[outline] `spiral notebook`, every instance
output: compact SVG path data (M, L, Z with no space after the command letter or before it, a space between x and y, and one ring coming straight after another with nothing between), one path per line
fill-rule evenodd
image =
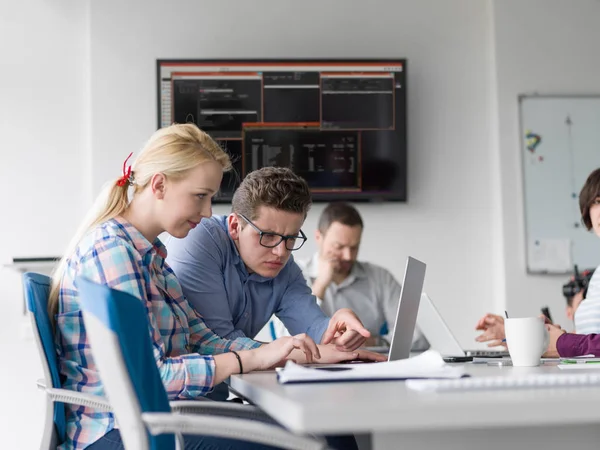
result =
M513 376L471 377L467 378L438 380L433 379L423 380L407 380L406 384L408 388L418 391L454 391L477 390L518 389L523 389L557 387L594 386L600 386L600 373L571 373L567 374L533 374Z

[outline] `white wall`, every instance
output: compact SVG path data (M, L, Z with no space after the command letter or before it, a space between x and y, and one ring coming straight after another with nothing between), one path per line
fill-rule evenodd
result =
M514 315L529 314L539 311L539 306L546 304L550 305L557 321L564 325L568 323L564 311L564 301L560 294L561 285L565 282L565 276L527 275L525 269L525 240L517 96L524 93L600 93L600 53L597 48L600 41L600 28L597 21L600 16L600 2L596 0L579 0L575 1L557 0L497 0L493 2L495 35L495 50L497 61L500 168L502 183L502 215L497 219L503 222L504 255L506 278L507 309Z
M528 276L525 272L521 179L516 95L525 92L600 92L600 60L596 46L600 36L596 21L600 8L598 0L381 0L279 1L141 1L34 0L1 6L0 21L0 186L2 190L0 265L15 256L60 254L91 198L107 178L118 176L126 154L141 147L156 127L155 59L162 58L339 57L408 57L409 147L409 203L359 204L366 226L361 258L382 263L400 277L409 253L428 262L426 287L464 346L472 342L474 321L487 309L504 310L505 300L512 315L534 314L546 302L564 324L560 286L565 277ZM0 269L0 300L6 319L0 335L0 345L7 360L17 361L24 377L13 376L19 372L0 374L1 397L14 407L7 418L0 412L0 435L7 437L17 423L23 427L11 448L34 448L38 438L34 429L41 420L38 397L31 384L40 373L32 344L17 339L21 292L18 274ZM311 237L322 205L316 204L304 227ZM305 257L315 250L313 240L298 255ZM215 212L226 212L228 207L218 206Z
M123 159L132 150L138 149L156 127L156 87L155 62L157 58L312 57L408 57L409 151L409 200L408 204L358 205L367 223L360 257L381 263L401 278L407 254L421 258L428 263L426 287L465 344L473 342L472 327L479 315L493 307L495 293L493 271L489 267L494 263L493 240L490 234L495 214L491 193L498 189L493 184L493 143L491 137L492 99L490 54L492 50L489 4L480 0L372 1L367 4L359 0L276 2L265 0L246 2L223 0L218 2L180 1L174 9L172 2L129 0L126 10L118 0L92 2L91 23L93 186L96 190L107 177L118 177ZM321 206L316 205L304 228L311 235ZM315 247L313 241L301 255ZM223 206L215 211L228 211Z
M89 108L86 92L88 1L56 0L32 0L27 2L2 2L0 9L0 167L0 239L0 304L3 320L0 329L0 346L3 362L0 378L0 434L3 448L25 449L38 448L42 429L43 395L35 389L35 380L43 375L32 340L20 340L22 319L21 302L22 296L20 275L1 266L16 256L56 255L62 252L79 219L87 189L84 162L90 149L86 145L86 118Z
M0 175L0 187L4 193L3 204L6 215L2 223L3 244L0 248L0 255L20 256L61 253L64 241L73 233L72 215L79 215L82 204L82 189L85 185L81 170L86 149L84 135L86 108L84 57L86 53L86 2L76 3L67 0L49 2L37 1L35 7L19 3L3 5L0 17L0 36L2 43L0 97L2 101L0 112L0 133L2 137Z
M19 2L3 4L0 16L0 133L2 140L0 147L0 190L3 194L0 227L0 264L8 263L15 257L60 255L67 241L74 232L88 189L84 172L84 162L89 152L86 136L89 96L86 92L86 67L84 63L87 53L87 3L64 0L49 2L38 0L35 4ZM8 270L0 270L0 301L15 289L13 284L5 281L17 279L17 289L21 289L19 278Z

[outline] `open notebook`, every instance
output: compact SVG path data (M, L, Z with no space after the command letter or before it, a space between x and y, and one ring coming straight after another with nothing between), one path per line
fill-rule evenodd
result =
M439 353L432 349L415 357L401 360L367 364L313 366L309 367L298 365L288 360L284 368L277 369L278 382L283 384L290 383L342 381L396 380L401 380L413 378L459 378L465 375L464 367L447 365Z

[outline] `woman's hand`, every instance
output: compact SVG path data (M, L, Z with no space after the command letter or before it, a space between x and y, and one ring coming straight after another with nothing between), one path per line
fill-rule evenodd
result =
M320 364L332 364L350 360L359 359L379 362L387 360L387 356L382 354L360 349L349 352L338 350L335 345L331 344L327 345L318 345L320 351L321 357L317 362Z
M282 337L272 342L250 351L253 355L253 363L248 371L255 370L267 370L279 365L296 350L306 362L313 363L315 359L319 360L321 356L319 349L313 340L307 335L303 333L293 336Z
M488 347L493 347L501 345L506 347L505 336L504 319L502 316L491 314L487 314L479 320L476 326L476 330L480 330L484 332L476 338L476 342L488 342Z
M545 325L549 335L549 343L546 351L543 356L551 358L557 358L560 356L557 350L557 341L560 336L566 333L566 330L563 329L558 325L545 324Z

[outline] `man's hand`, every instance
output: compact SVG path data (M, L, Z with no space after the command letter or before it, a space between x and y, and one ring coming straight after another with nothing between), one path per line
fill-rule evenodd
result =
M327 344L331 343L335 344L338 350L345 351L351 351L355 350L362 345L370 335L370 332L366 329L353 311L347 308L343 308L335 312L329 322L328 327L322 337L321 344Z
M476 341L481 342L488 342L488 347L493 347L501 345L506 347L505 337L504 318L498 315L491 314L487 314L479 320L476 326L476 330L481 330L484 332L476 338Z
M370 347L377 346L381 345L382 340L380 336L372 336L368 338L367 338L364 344L362 345L365 347Z
M544 357L555 358L560 356L557 350L556 346L558 338L567 332L558 325L546 324L546 329L549 335L549 343L546 351L543 355Z
M331 284L335 270L334 265L333 259L319 258L318 269L318 273L317 277L312 284L312 294L321 299L324 299L325 293L329 285Z

